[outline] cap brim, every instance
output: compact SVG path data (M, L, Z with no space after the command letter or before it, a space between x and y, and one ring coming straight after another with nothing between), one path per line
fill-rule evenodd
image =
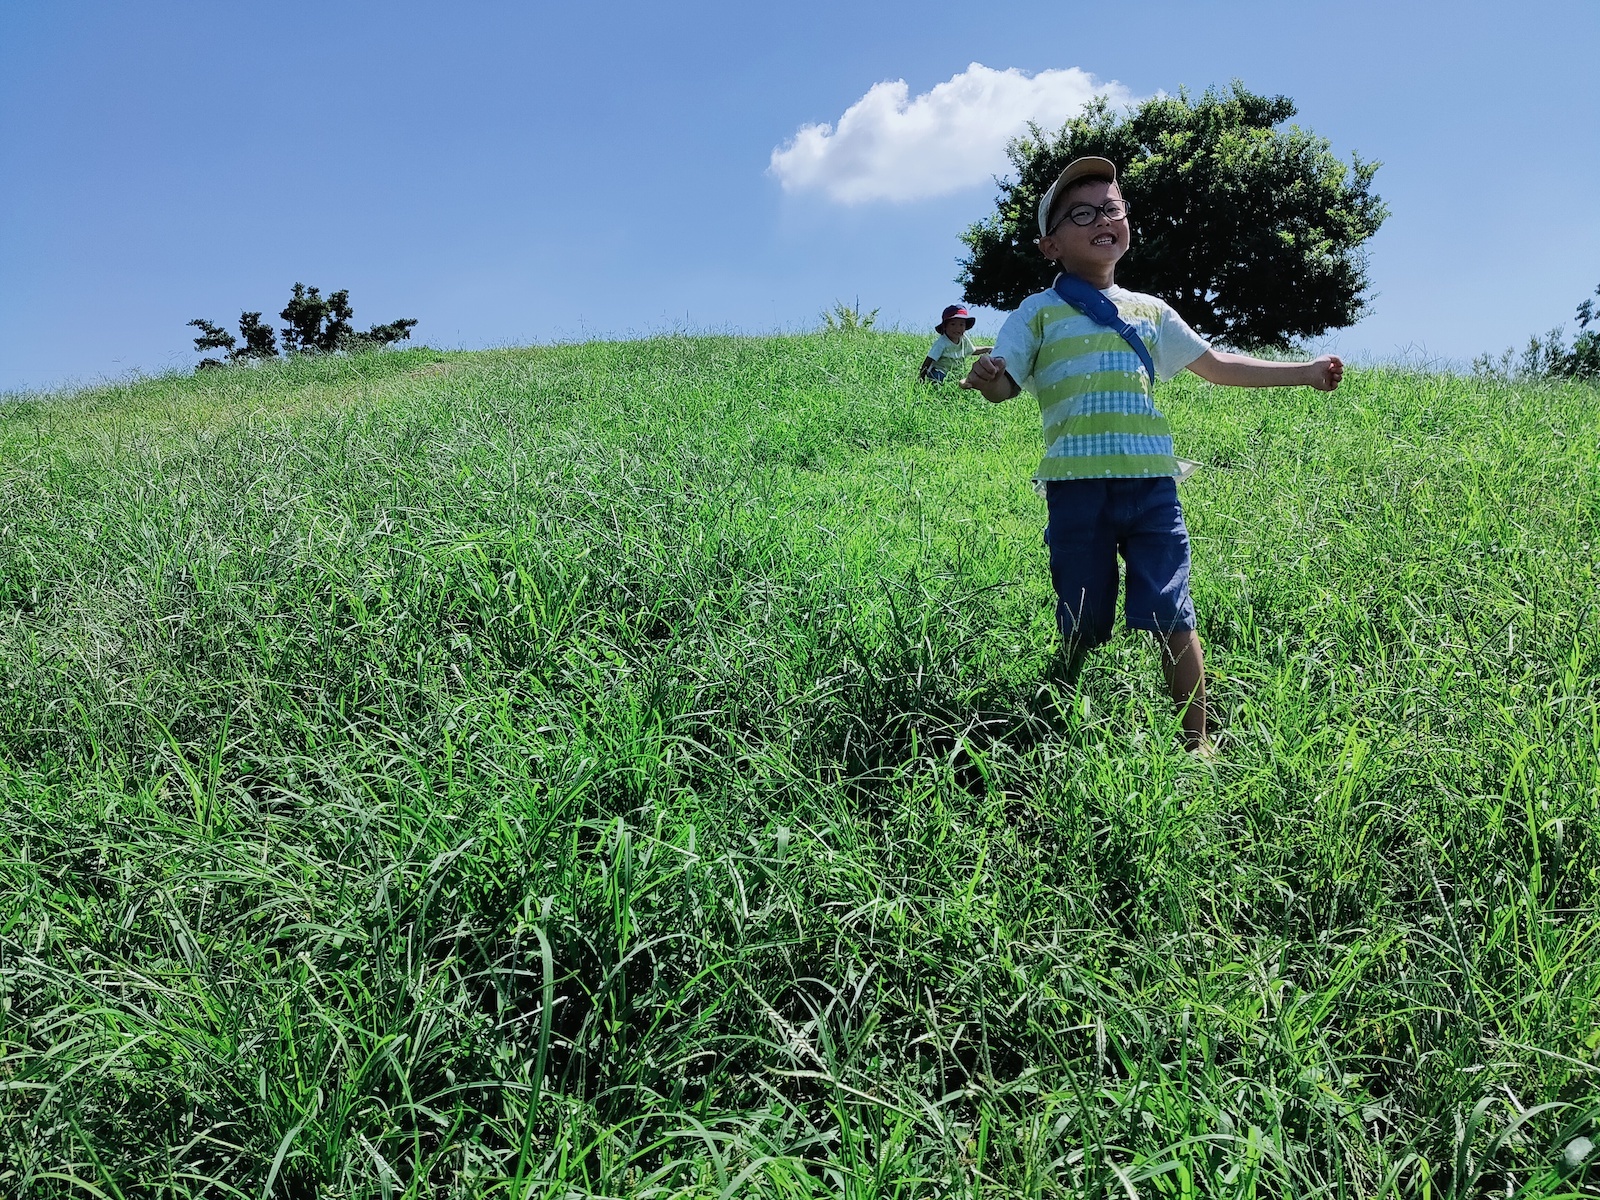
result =
M1116 167L1109 159L1092 156L1085 156L1071 161L1062 171L1040 199L1038 210L1038 220L1041 237L1048 236L1050 229L1049 217L1056 197L1066 191L1074 182L1085 177L1098 175L1107 176L1115 183L1117 179Z

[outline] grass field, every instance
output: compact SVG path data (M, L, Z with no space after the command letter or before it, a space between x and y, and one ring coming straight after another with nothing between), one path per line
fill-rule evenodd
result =
M23 1197L1145 1197L1596 1196L1600 1128L1600 391L1390 371L1353 370L1339 393L1230 391L1179 380L1162 393L1183 453L1209 465L1182 490L1196 549L1195 594L1226 741L1215 765L1184 755L1150 645L1120 634L1067 696L1049 686L1054 637L1038 501L1026 481L1038 453L1037 408L913 386L921 339L862 333L771 339L675 338L464 354L417 350L148 380L0 406L0 1195Z

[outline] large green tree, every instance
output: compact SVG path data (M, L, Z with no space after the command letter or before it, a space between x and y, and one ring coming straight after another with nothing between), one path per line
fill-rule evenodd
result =
M1049 283L1055 269L1037 252L1037 201L1065 164L1080 155L1100 155L1116 163L1135 229L1131 249L1116 269L1119 284L1166 298L1201 334L1234 347L1278 346L1352 324L1367 311L1369 296L1364 245L1389 213L1369 187L1379 163L1337 159L1327 140L1288 122L1297 112L1290 98L1256 95L1236 81L1225 93L1210 89L1197 101L1185 93L1151 99L1122 114L1100 99L1051 135L1037 125L1007 147L1016 180L1002 182L995 213L961 235L970 252L958 277L966 302L1008 309Z

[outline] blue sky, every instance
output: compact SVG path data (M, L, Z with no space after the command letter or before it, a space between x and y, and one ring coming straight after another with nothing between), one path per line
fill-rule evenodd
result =
M451 348L683 330L759 331L808 328L838 298L882 309L882 320L922 330L955 298L959 230L991 209L995 187L983 177L940 194L917 143L988 80L994 121L968 120L960 162L991 156L1018 104L1069 103L1084 73L1130 97L1229 82L1295 99L1300 122L1349 152L1384 161L1375 185L1394 213L1370 246L1376 312L1327 342L1348 356L1469 359L1564 322L1600 280L1599 3L1581 0L1525 5L1462 3L988 3L983 5L686 3L681 5L286 1L269 6L152 0L0 0L0 389L38 388L193 365L189 317L233 322L242 308L277 313L294 281L351 290L358 323L417 316L419 341ZM771 157L810 124L835 127L807 169L774 174ZM871 92L849 140L840 119Z

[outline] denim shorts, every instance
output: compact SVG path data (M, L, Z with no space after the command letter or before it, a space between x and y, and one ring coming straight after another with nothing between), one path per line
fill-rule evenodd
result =
M1098 646L1110 639L1114 621L1119 580L1118 555L1126 563L1125 625L1164 634L1196 628L1195 613L1189 592L1190 558L1189 540L1173 477L1048 481L1045 488L1049 515L1045 538L1057 601L1057 623L1063 637Z

